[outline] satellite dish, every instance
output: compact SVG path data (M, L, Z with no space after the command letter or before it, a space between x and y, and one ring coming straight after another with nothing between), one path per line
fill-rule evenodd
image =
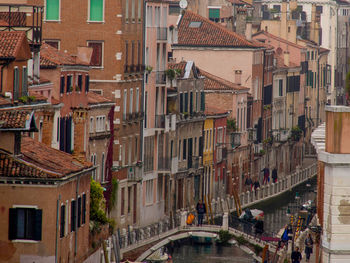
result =
M181 0L179 3L179 5L181 9L185 9L186 8L188 4L186 0Z

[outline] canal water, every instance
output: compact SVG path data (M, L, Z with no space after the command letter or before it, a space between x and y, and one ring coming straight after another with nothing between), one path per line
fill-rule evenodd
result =
M293 214L299 210L300 206L309 200L315 200L316 196L316 179L313 179L277 197L254 206L252 209L256 208L264 211L264 225L265 231L272 233L276 233L288 223L291 217L287 216L287 211ZM172 255L173 263L209 263L213 262L220 263L233 262L242 263L240 262L248 263L255 262L251 256L247 254L237 247L227 247L217 246L214 244L210 246L204 245L192 244L190 240L182 240L176 245L168 248L169 255Z

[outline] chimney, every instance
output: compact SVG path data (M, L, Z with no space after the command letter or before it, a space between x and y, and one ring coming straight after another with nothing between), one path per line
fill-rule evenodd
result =
M316 41L315 36L316 38L315 34L316 26L316 5L314 4L312 4L311 14L311 18L310 33L309 39L312 41L319 42L317 41Z
M79 46L77 49L77 59L85 63L90 65L91 60L92 56L93 49L91 47Z
M287 39L287 4L286 0L284 0L282 1L281 16L281 24L280 37L284 39Z
M289 62L290 64L289 58L290 60L289 55L289 51L285 51L284 54L284 64L289 67Z
M239 85L241 85L241 79L242 71L240 70L235 70L235 83Z
M245 35L247 40L251 41L252 39L252 24L251 22L247 22L246 24L246 28Z

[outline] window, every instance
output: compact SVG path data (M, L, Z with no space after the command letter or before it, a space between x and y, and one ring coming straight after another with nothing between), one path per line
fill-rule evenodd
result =
M82 91L82 75L79 74L78 77L77 81L78 79L77 87L78 85L78 90L81 91Z
M153 203L153 180L147 180L146 183L146 203L149 204Z
M90 117L90 133L93 133L94 131L94 117Z
M133 113L133 89L130 89L130 96L129 109L129 113Z
M104 0L90 0L89 3L89 21L99 22L103 22L104 18Z
M209 18L210 20L215 22L219 22L220 18L220 9L218 8L209 8Z
M180 113L183 113L184 112L183 107L184 103L183 102L183 93L180 93L180 99L179 100L180 104L179 108L180 106Z
M189 27L192 28L200 28L202 23L203 22L192 21L191 23L190 21Z
M19 96L19 71L18 67L15 67L14 70L14 78L13 82L14 92L13 90L14 95L13 96L14 100L18 100Z
M181 153L181 140L179 140L178 147L178 158L180 161Z
M50 20L57 21L60 19L60 0L46 0L45 13L46 11L46 20Z
M72 77L71 75L68 75L66 81L66 93L68 93L72 91L73 90Z
M129 60L128 55L129 51L128 46L128 41L125 41L125 65L128 66L129 64ZM129 71L127 69L127 68L127 66L125 72Z
M105 131L105 116L97 116L96 119L96 132L101 132Z
M105 182L105 164L104 166L105 159L105 155L106 154L102 153L101 162L101 181L104 182Z
M63 94L65 89L65 78L66 77L62 76L60 78L60 93Z
M76 202L77 201L73 200L71 202L71 232L75 231L76 229Z
M139 112L139 94L140 96L139 92L139 88L136 88L136 100L135 104L136 110L134 111Z
M141 15L142 1L140 0L138 0L138 21L141 22Z
M146 23L147 27L151 27L153 23L153 10L152 6L147 6Z
M163 199L163 177L160 173L158 176L157 184L159 185L157 187L158 189L157 193L158 192L157 198L158 197L157 201L159 202L160 201Z
M37 241L41 240L42 230L42 210L33 208L9 208L9 240L21 239L30 240L37 240Z
M126 120L127 102L127 91L125 88L124 92L123 103L123 120Z
M96 67L102 67L103 65L103 42L97 42L89 41L88 43L88 47L90 47L93 49L91 61L90 65Z
M122 217L125 213L125 188L121 188L121 215Z
M132 2L131 10L131 14L132 22L135 22L135 0L131 0Z
M81 197L78 197L78 219L77 226L80 227L81 227L81 211L82 201Z
M283 81L281 78L279 81L279 96L283 96Z
M205 94L202 90L201 95L201 111L205 111Z
M58 40L45 40L45 43L53 47L54 48L59 50L60 48L60 41Z
M186 146L188 145L186 145L187 141L186 139L183 139L183 160L186 160L187 152Z
M27 96L28 94L28 76L27 67L23 67L22 72L22 96Z
M129 0L125 0L125 21L128 22L129 18Z
M131 195L132 187L128 187L128 214L130 214L131 210Z
M89 90L89 75L86 75L85 78L85 92L88 92Z
M84 225L86 222L86 194L83 194L82 197L82 224Z

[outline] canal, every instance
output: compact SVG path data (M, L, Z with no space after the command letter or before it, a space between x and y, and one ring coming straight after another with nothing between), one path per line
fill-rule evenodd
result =
M293 214L299 210L300 206L309 200L314 200L316 197L316 177L275 198L263 202L253 206L251 209L258 209L264 211L264 225L265 231L272 233L276 233L289 222L290 218L287 214L287 211ZM202 245L192 244L190 239L180 241L174 246L168 248L169 255L172 255L173 263L204 263L215 262L219 263L234 262L240 263L243 262L255 262L251 256L247 254L237 247L227 247L217 246L214 244L210 246L206 245Z

